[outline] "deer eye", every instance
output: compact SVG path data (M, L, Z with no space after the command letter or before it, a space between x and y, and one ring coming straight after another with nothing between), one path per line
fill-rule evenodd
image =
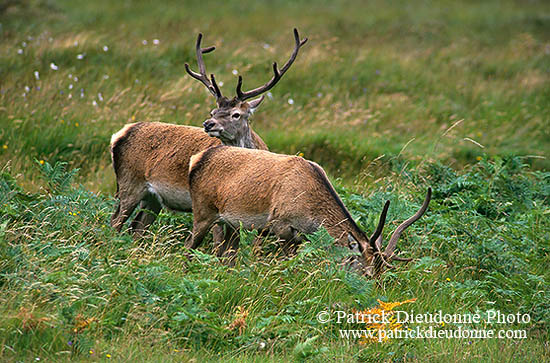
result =
M237 119L241 116L240 115L239 113L234 113L233 115L232 113L232 118Z
M349 248L353 250L357 249L358 247L358 243L355 241L353 241L349 243Z

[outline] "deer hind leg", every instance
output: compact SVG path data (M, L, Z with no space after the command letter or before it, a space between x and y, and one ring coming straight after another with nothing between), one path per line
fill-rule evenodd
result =
M145 197L140 204L140 210L132 222L130 227L136 236L141 236L144 232L155 220L162 207L161 203L157 200L155 196L148 193Z
M123 224L125 223L139 203L143 199L146 194L146 187L141 185L130 189L120 189L118 193L119 203L115 211L112 216L111 221L111 225L118 233L122 228Z
M200 208L196 208L194 211L193 232L191 238L186 241L185 247L191 249L195 249L200 246L204 238L210 230L213 225L218 217L216 212L210 209L206 210L200 210ZM193 204L195 205L199 204L194 202Z
M213 243L213 250L218 256L218 253L222 247L223 244L225 239L225 234L223 225L217 224L212 227Z
M275 234L278 238L282 240L282 248L284 255L291 256L295 254L300 243L302 243L304 239L302 235L298 231L298 230L291 226L288 222L278 221L272 224L271 228L271 232Z
M239 246L240 240L239 231L235 229L229 225L226 225L225 234L224 232L223 242L217 250L216 255L219 257L225 257L231 263L235 256Z

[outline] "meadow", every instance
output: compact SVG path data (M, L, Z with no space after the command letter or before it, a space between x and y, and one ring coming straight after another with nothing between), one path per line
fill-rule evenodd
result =
M71 361L231 361L235 362L296 361L549 361L550 264L550 4L543 1L304 1L123 1L26 0L0 3L0 361ZM204 58L208 72L215 73L225 95L234 94L238 74L243 75L246 90L268 81L272 61L285 62L293 46L292 27L309 39L291 68L252 117L252 126L274 152L298 154L322 164L360 227L372 232L385 199L392 200L385 235L417 210L429 185L435 192L427 214L406 231L399 246L401 255L415 258L373 281L338 268L339 258L346 253L331 246L332 240L321 230L291 258L282 258L274 240L267 239L262 250L251 245L255 233L242 232L242 245L235 266L227 266L211 255L209 243L188 260L183 244L190 232L192 215L164 212L142 240L134 240L126 233L116 234L109 226L116 186L108 146L111 135L128 122L157 121L200 126L215 104L204 87L185 73L184 62L195 68L194 44L198 31L204 34L203 44L218 47ZM320 323L316 315L323 311L362 311L414 299L398 308L417 312L478 313L486 318L489 311L530 314L529 324L440 324L437 329L475 328L525 330L525 339L391 339L380 343L340 337L339 329L364 329L364 324Z

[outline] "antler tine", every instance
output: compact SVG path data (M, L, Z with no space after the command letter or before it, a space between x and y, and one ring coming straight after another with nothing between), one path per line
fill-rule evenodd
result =
M308 38L303 38L305 39L301 40L300 39L298 31L295 27L294 29L295 47L289 59L280 70L278 69L277 62L273 62L273 75L272 79L262 86L246 92L242 92L241 88L242 86L242 78L240 75L238 81L236 90L238 99L243 101L256 96L269 90L277 83L294 62L296 58L300 48L307 42Z
M188 63L185 63L185 68L188 74L194 78L198 80L205 85L210 92L218 99L222 97L221 93L217 85L213 85L206 74L206 70L204 62L202 55L213 51L215 48L215 46L205 47L207 48L201 48L201 43L203 35L199 33L196 44L196 53L197 61L199 69L199 73L195 72L191 70Z
M281 74L284 74L292 64L296 58L299 50L308 40L308 38L304 38L303 40L300 40L299 34L297 29L295 27L293 30L295 41L295 48L289 59L281 69Z
M385 223L387 213L390 203L389 199L385 204L381 213L378 225L375 231L371 236L369 240L369 243L375 253L380 252L378 248L377 247L376 242L382 235L383 228Z
M214 74L211 74L211 80L213 89L214 87L215 94L218 99L222 97L221 91L220 90L216 82Z
M383 236L381 232L377 239L376 237L375 246L376 246L375 251L381 251L382 244L383 240ZM370 240L373 238L376 232L374 232L369 239ZM389 203L389 201L386 202ZM382 227L383 229L383 226Z
M369 239L369 244L373 250L374 260L374 267L377 276L381 272L383 267L393 268L394 267L385 260L380 248L382 241L382 233L388 209L389 209L390 201L388 200L385 204L383 209L381 213L378 225L376 229Z
M385 259L404 261L410 261L410 259L404 259L393 255L397 242L402 232L421 217L427 209L431 199L432 189L428 188L427 194L422 206L417 212L417 213L399 225L396 229L391 236L387 246L384 252Z

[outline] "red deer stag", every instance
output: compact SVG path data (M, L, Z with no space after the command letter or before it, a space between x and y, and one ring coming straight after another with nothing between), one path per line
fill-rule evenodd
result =
M382 252L382 231L390 201L387 201L381 214L379 225L375 233L369 238L356 224L328 179L323 169L317 164L296 156L282 155L260 150L253 150L224 146L217 146L193 156L190 163L189 182L192 199L194 219L192 240L187 243L187 247L193 249L199 246L208 230L215 224L222 223L235 230L241 225L246 229L266 230L276 235L288 244L298 243L303 240L303 235L312 233L323 225L339 245L348 247L359 255L346 261L348 265L370 276L377 275L394 260L407 261L393 254L397 243L402 232L425 213L431 198L431 187L428 191L425 201L417 213L398 227L392 235L386 249ZM225 240L218 254L230 251L229 256L238 248L238 237Z
M203 83L212 95L216 97L217 107L211 113L211 117L203 123L204 131L200 128L155 122L141 122L126 125L111 138L111 155L117 181L116 197L120 200L111 220L112 227L119 231L139 203L141 210L131 223L131 230L140 234L153 222L163 206L172 210L187 212L191 210L191 198L189 192L188 177L189 161L192 155L216 145L223 144L256 149L267 149L266 145L258 135L251 130L248 119L263 100L263 96L249 100L271 89L281 78L294 62L299 50L306 43L307 38L300 40L298 31L294 28L295 47L289 59L280 70L275 62L273 68L274 75L271 80L261 87L245 92L241 90L243 77L239 76L236 91L237 95L231 99L223 96L216 82L213 74L208 78L202 55L213 51L214 47L201 48L202 34L199 34L196 44L196 55L199 69L198 73L191 70L188 64L184 66L189 75Z

